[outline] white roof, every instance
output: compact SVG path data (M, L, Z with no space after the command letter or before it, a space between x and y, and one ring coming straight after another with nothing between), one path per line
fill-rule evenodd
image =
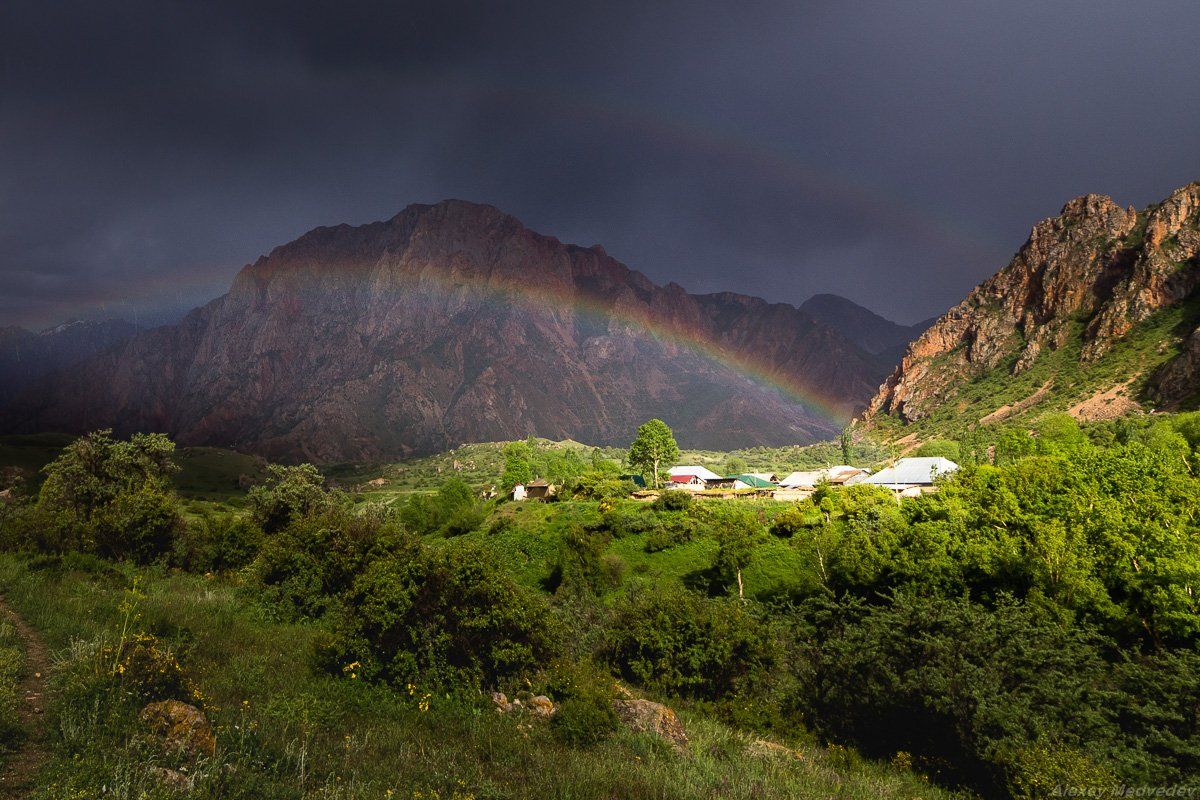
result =
M781 486L786 488L805 487L803 488L814 487L825 475L825 470L819 470L815 471L800 471L794 472L788 475L779 482Z
M723 477L702 466L693 465L691 466L677 466L670 468L669 474L673 476L678 475L693 475L699 477L704 480L714 480Z
M956 463L942 457L911 457L899 459L891 466L867 478L864 483L889 486L931 485L936 477L952 473L959 468Z
M854 483L859 482L866 477L866 471L861 468L848 465L836 465L825 469L794 472L788 475L779 482L782 487L789 488L810 488L814 487L823 480L831 480L839 476L850 474L855 476L847 479L846 483ZM862 475L853 475L856 473L862 473Z

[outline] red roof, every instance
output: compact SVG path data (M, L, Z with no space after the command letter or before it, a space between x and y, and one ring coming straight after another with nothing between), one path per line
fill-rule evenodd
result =
M676 483L689 483L696 479L697 476L691 475L671 475L670 478L671 482Z

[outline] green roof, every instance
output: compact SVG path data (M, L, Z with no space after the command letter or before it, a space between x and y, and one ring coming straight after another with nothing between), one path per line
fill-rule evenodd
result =
M727 479L735 479L744 483L753 488L770 488L775 485L770 482L762 479L756 476L747 474L740 474Z

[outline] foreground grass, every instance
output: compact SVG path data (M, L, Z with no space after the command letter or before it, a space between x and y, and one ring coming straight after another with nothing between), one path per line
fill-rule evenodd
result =
M202 798L663 798L945 797L911 773L863 761L843 749L802 746L793 754L752 755L746 736L697 715L681 714L692 740L690 752L679 756L651 737L622 734L591 749L573 749L558 742L544 723L497 714L482 700L432 697L425 711L416 696L312 672L307 658L320 627L274 622L235 585L201 577L112 566L88 559L26 559L0 556L0 586L12 606L42 633L57 655L53 677L59 690L51 708L53 754L36 798L168 797L150 771L157 766L178 766L142 733L134 716L116 707L120 700L104 693L85 696L71 682L96 641L109 640L130 613L139 627L170 643L205 699L204 704L217 729L218 747L215 763L193 765L196 785L190 796Z

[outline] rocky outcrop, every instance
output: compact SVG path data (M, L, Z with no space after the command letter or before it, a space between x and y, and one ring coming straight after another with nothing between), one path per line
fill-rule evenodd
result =
M161 739L167 748L191 757L211 757L215 754L216 742L212 728L205 714L194 706L175 700L167 700L147 704L138 716L149 729Z
M1046 352L1063 346L1072 335L1081 337L1081 359L1087 363L1103 358L1117 338L1148 317L1191 296L1200 283L1200 183L1193 183L1175 191L1165 202L1139 212L1119 206L1106 196L1090 194L1068 202L1059 216L1038 223L1010 264L974 290L909 346L900 364L871 401L864 416L867 421L885 413L909 422L920 420L951 399L968 379L1003 365L1014 372L1026 371ZM1181 365L1174 380L1175 394L1195 394L1200 385L1186 377L1187 369Z
M869 397L886 371L875 358L797 308L735 294L692 295L676 284L659 286L595 248L578 247L535 233L495 208L458 201L410 207L392 219L367 225L318 228L242 269L228 293L172 325L148 331L32 388L0 418L0 427L9 431L161 430L185 444L227 446L279 459L324 462L378 460L438 451L466 442L522 438L530 434L602 444L628 444L641 421L658 416L672 425L682 446L719 448L809 442L830 437Z
M613 708L622 724L635 733L648 733L663 739L679 750L686 749L689 740L685 731L675 712L667 706L648 700L630 697L619 697L613 701Z

